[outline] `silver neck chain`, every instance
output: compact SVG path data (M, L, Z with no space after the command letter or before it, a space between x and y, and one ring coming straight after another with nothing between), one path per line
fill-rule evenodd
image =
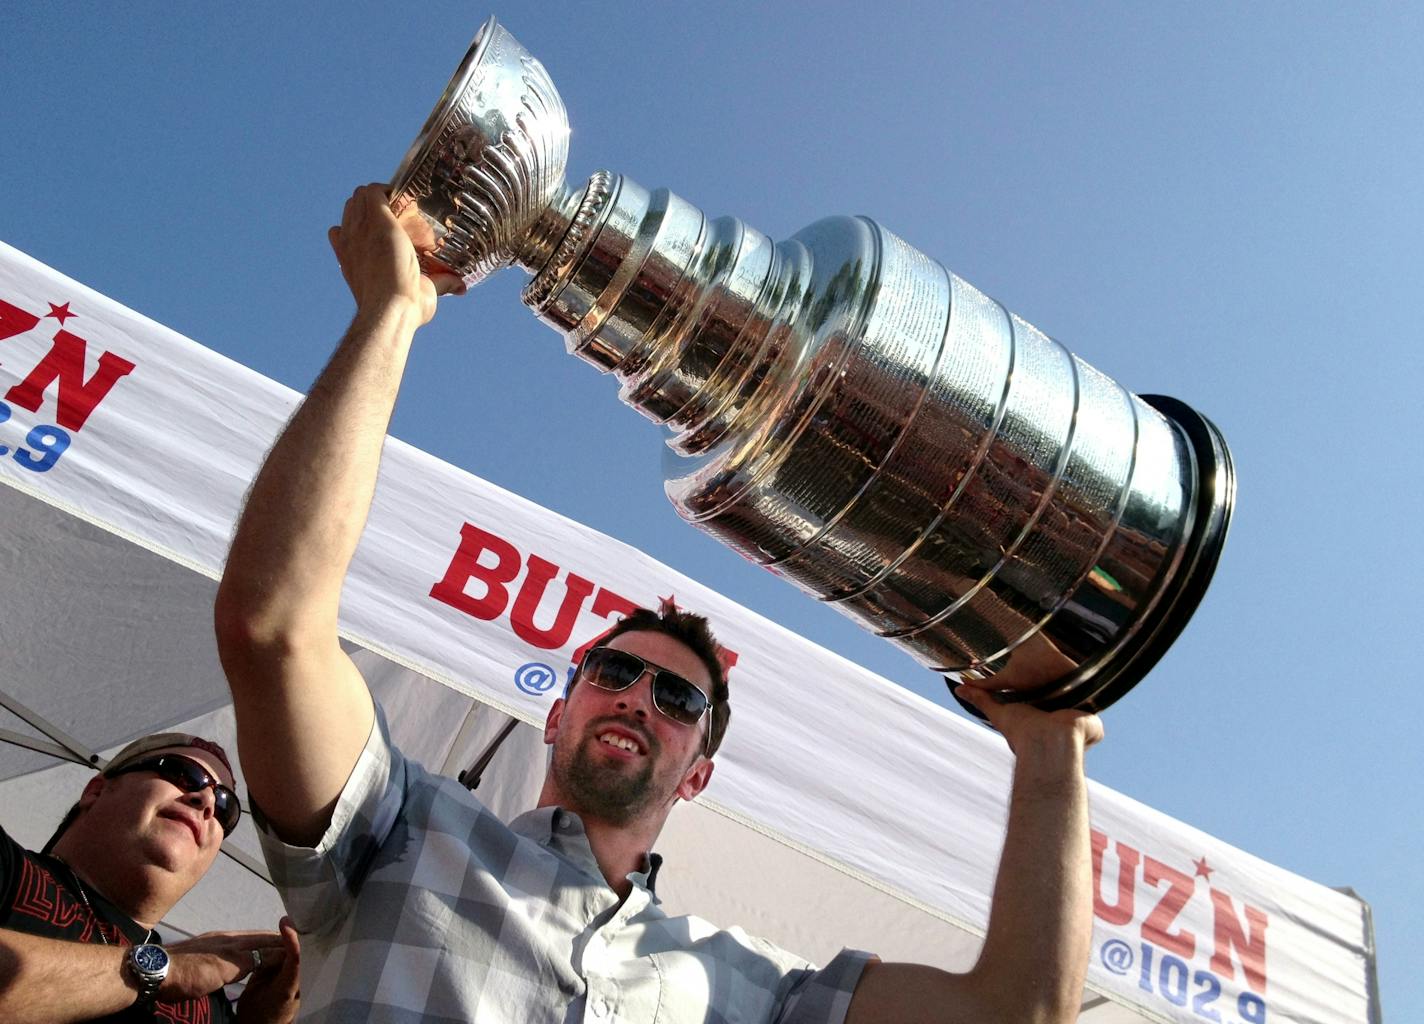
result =
M95 927L104 946L111 945L102 928L103 921L94 909L91 903L85 887L73 867L57 855L51 853L50 856L64 866L74 884L75 889L89 913L95 922ZM142 944L148 943L153 938L153 929L149 928Z

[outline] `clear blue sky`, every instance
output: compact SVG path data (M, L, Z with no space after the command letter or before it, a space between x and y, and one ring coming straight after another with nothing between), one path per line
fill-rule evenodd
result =
M1353 886L1376 910L1384 1008L1390 1020L1424 1019L1420 796L1423 699L1410 649L1420 634L1421 269L1424 265L1423 8L1414 5L1292 4L519 4L76 4L12 4L0 24L0 238L187 335L299 390L308 387L349 316L350 305L324 236L354 184L389 177L485 15L495 12L552 73L572 119L571 178L605 166L783 238L826 213L868 213L1134 390L1175 394L1209 413L1232 443L1242 489L1235 524L1216 582L1186 633L1154 673L1106 717L1109 739L1090 756L1093 778L1320 883ZM895 651L679 522L662 496L659 436L517 302L524 276L512 270L445 308L420 340L393 432L434 454L634 544L788 626L938 701L943 685Z

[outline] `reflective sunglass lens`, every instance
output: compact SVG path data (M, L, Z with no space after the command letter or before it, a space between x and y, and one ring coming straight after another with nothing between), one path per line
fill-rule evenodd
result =
M649 665L638 657L613 648L599 647L588 652L583 663L583 676L594 685L612 691L620 691L634 685L650 667L653 671L652 695L654 707L667 717L684 725L694 725L710 706L709 698L695 684L668 670Z
M235 828L241 814L240 803L235 793L211 777L207 770L195 762L176 757L162 757L152 764L152 769L160 776L185 792L197 792L210 786L214 789L214 814L225 834L229 834Z
M690 682L670 673L660 672L655 680L654 693L654 705L675 721L690 725L697 722L707 707L707 700L704 694Z
M215 789L215 814L225 834L229 834L236 826L240 813L240 806L236 796L225 788Z
M585 669L591 681L602 687L613 690L625 689L637 681L644 671L644 663L636 657L611 648L597 648L590 652L585 662Z

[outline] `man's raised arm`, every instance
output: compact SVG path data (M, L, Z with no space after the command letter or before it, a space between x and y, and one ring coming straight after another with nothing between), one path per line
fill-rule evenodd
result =
M234 538L214 610L219 652L234 698L239 748L250 791L278 834L289 842L309 846L319 839L374 723L373 705L363 679L338 644L337 617L342 583L364 527L374 491L383 442L415 331L433 316L438 292L420 272L415 250L391 212L382 185L366 185L347 200L340 227L330 229L330 241L358 306L355 318L330 361L268 455L254 483Z
M983 1024L1070 1024L1078 1018L1090 952L1092 920L1091 863L1084 750L1103 737L1098 716L1076 711L1043 712L1023 704L998 704L988 693L965 685L956 692L975 706L1003 733L1016 757L1007 829L984 944L975 966L963 975L914 964L874 963L867 966L856 989L846 1019L849 1024L869 1022L973 1022Z

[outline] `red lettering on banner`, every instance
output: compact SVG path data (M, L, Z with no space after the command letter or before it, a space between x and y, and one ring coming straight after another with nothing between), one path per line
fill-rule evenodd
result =
M1091 852L1095 916L1111 924L1120 926L1131 922L1135 912L1135 883L1140 854L1134 849L1120 842L1115 843L1118 855L1117 894L1115 902L1109 903L1102 898L1102 878L1104 871L1104 857L1109 841L1105 834L1094 829L1091 833Z
M442 578L433 585L429 596L475 618L493 622L509 608L512 631L523 641L539 649L556 650L568 644L586 603L592 598L590 613L599 618L630 614L639 607L635 602L570 571L566 573L564 592L551 625L541 629L534 621L549 587L561 570L557 564L532 552L526 560L519 550L505 538L466 522L461 528L461 540ZM738 662L738 652L719 646L718 657L725 674ZM606 629L582 644L572 655L574 664L607 633ZM527 562L527 571L511 607L510 586ZM472 579L484 584L484 595L475 598L465 591ZM488 564L487 552L495 562Z
M98 368L86 382L83 376L87 343L84 339L62 328L54 335L54 345L24 380L5 393L5 400L37 413L43 400L44 390L57 381L57 422L62 428L79 431L99 402L106 396L117 381L134 369L135 363L106 351L100 356Z
M614 614L625 616L637 610L638 604L606 588L600 588L594 599L591 611L595 616L606 618Z
M509 601L507 585L517 577L521 567L521 555L508 541L466 522L461 528L461 542L448 567L445 576L431 589L430 596L480 620L494 620L502 614ZM485 595L478 599L470 597L465 591L466 583L477 577L486 587ZM493 567L481 564L479 558L486 551L492 552L497 560Z
M1238 956L1248 984L1258 993L1265 995L1267 983L1266 960L1266 932L1268 921L1265 913L1249 905L1243 905L1247 923L1245 927L1236 914L1230 895L1213 887L1210 892L1214 916L1214 952L1209 965L1213 970L1227 977L1234 977L1233 949Z
M1135 896L1139 864L1143 883L1159 890L1164 882L1168 886L1140 927L1143 940L1190 961L1198 951L1198 934L1177 924L1196 892L1196 876L1172 867L1121 842L1114 842L1095 828L1091 832L1091 860L1095 916L1113 926L1129 925L1135 918ZM1208 887L1213 913L1213 950L1209 968L1226 978L1235 978L1235 964L1239 962L1247 985L1257 993L1265 994L1267 981L1267 913L1243 903L1244 922L1230 896L1220 889ZM1104 875L1110 873L1105 865L1110 844L1117 852L1116 899L1103 898ZM1205 857L1196 862L1199 876L1204 869Z
M564 596L551 627L542 630L535 626L533 619L549 583L559 571L559 567L537 555L530 554L527 564L528 569L510 614L513 631L525 642L542 649L559 649L569 641L576 620L584 603L593 592L595 586L591 581L568 572Z
M605 619L614 614L625 616L637 610L637 604L606 588L600 588L594 597L591 611L594 615ZM582 659L587 650L601 642L612 626L592 637L573 652L571 663L577 665Z
M1194 877L1173 869L1149 856L1144 861L1144 882L1156 888L1164 879L1170 886L1141 927L1143 938L1183 957L1189 959L1195 954L1196 936L1189 930L1171 931L1171 927L1192 896L1194 889Z
M729 676L731 670L736 664L739 657L738 653L717 645L716 655L724 679ZM658 614L663 615L673 612L684 611L677 604L675 595L659 596L659 603Z
M25 333L34 328L39 323L41 318L0 299L0 340L4 340L19 334Z

